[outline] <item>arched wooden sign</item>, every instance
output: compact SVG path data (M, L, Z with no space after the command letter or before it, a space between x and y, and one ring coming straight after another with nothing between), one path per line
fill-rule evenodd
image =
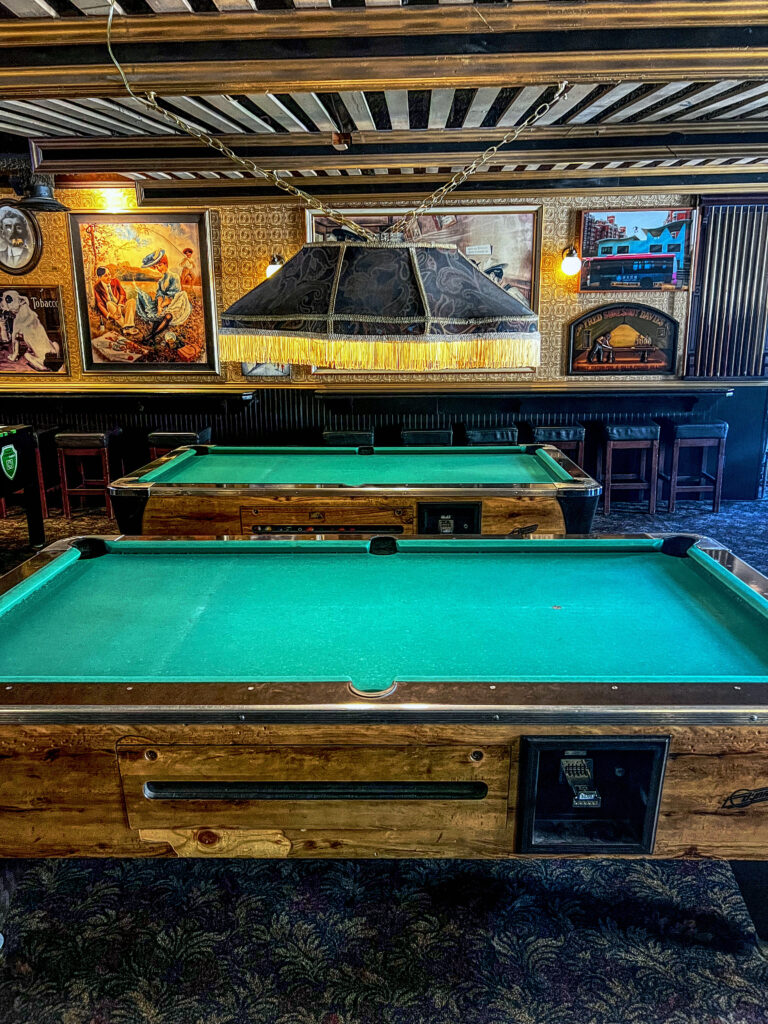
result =
M572 375L599 376L629 374L675 374L676 365L678 322L659 309L636 303L629 302L608 304L591 310L570 323L569 330L569 359L567 372Z

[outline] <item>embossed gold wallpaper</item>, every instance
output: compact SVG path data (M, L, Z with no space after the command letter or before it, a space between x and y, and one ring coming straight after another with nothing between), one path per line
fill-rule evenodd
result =
M568 278L559 271L562 249L577 239L579 210L593 208L618 208L691 205L686 195L584 195L515 196L514 205L536 205L542 208L542 239L539 310L542 345L542 364L534 371L474 371L459 373L401 374L323 372L315 375L308 367L292 367L291 384L300 387L396 386L457 388L510 387L524 383L564 383L568 323L577 316L610 301L633 298L663 310L680 322L678 368L683 365L689 292L579 294L578 277ZM258 387L285 386L286 378L244 378L238 363L222 363L221 375L83 373L81 358L67 214L39 214L43 237L43 254L36 268L26 276L0 275L0 286L29 285L60 285L70 368L70 376L0 374L0 391L120 390L219 391L247 390ZM264 279L266 265L274 251L289 259L301 246L305 235L304 208L288 206L236 205L211 208L211 239L218 313ZM133 189L66 189L56 194L73 212L96 211L120 213L138 209ZM658 378L625 376L602 379L613 388L640 380L646 383ZM569 378L581 389L591 382Z

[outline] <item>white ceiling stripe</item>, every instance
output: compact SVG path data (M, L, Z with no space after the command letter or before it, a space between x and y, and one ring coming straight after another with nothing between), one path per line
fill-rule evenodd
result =
M609 115L604 119L603 123L614 123L623 121L635 114L647 109L654 104L689 87L692 83L688 81L670 83L657 87L638 100Z
M4 0L4 5L8 10L19 18L58 17L57 12L44 0Z
M525 112L545 91L545 87L539 86L526 86L517 94L497 122L497 127L510 127L514 126Z
M715 83L679 101L665 105L657 111L643 118L642 121L653 122L668 119L671 115L688 110L729 89L742 84L740 80L728 80Z
M187 114L191 114L198 122L202 122L218 131L225 133L243 133L243 128L230 119L222 116L206 107L197 100L191 97L175 95L167 98L163 98L165 102Z
M690 112L677 119L683 121L693 120L717 110L721 110L726 107L731 107L725 117L738 116L740 105L751 98L768 92L768 83L761 83L735 96L730 96L708 104L702 108Z
M250 11L258 9L255 0L214 0L216 6L221 13L227 12Z
M572 86L569 92L538 119L537 124L542 125L547 124L551 124L559 120L571 109L587 97L596 88L594 83L587 84L577 84Z
M336 131L337 127L331 116L315 93L292 93L291 97L311 119L316 126L322 131Z
M65 136L72 133L58 126L53 126L49 123L35 120L31 116L20 114L14 111L7 110L0 106L0 115L5 123L16 125L16 130L13 134L21 134L28 138L37 135L48 135Z
M385 90L385 98L391 122L392 128L398 130L406 130L410 128L408 101L408 94L406 90Z
M138 128L138 133L141 134L143 130L151 129L162 134L175 134L173 128L161 119L161 115L147 113L144 107L136 100L126 95L119 100L109 100L101 98L89 98L88 102L99 107L132 124L134 131Z
M75 6L84 14L88 16L106 17L109 13L110 5L106 0L72 0ZM115 5L115 14L125 15L125 12L116 0Z
M437 89L431 91L428 124L428 129L438 129L445 128L453 104L454 94L454 89Z
M194 10L187 0L147 0L147 2L154 12L160 14L170 13L189 12Z
M77 102L60 100L53 98L47 98L40 103L46 107L54 107L73 116L86 119L86 123L92 122L103 125L111 132L115 134L135 134L135 126L126 123L111 112L109 115L98 112L92 108L90 100L84 99Z
M463 128L477 128L481 126L489 110L498 96L500 91L498 87L489 87L487 88L478 88L468 110L463 123Z
M760 116L749 112L758 110L762 114L768 100L768 96L763 96L746 105L717 116L715 120L727 118L740 118L747 114L751 117Z
M256 94L248 93L247 98L281 125L289 131L307 132L308 130L304 123L278 99L269 93L260 93Z
M73 128L79 130L90 136L104 133L97 128L77 118L66 116L57 111L46 108L43 104L30 101L5 100L5 104L8 109L18 112L23 115L28 114L43 123L52 122L54 126L62 125L68 129L71 135Z
M643 83L637 82L625 82L615 86L602 96L595 100L568 120L568 124L584 124L598 117L604 111L632 92Z
M275 129L262 119L253 113L231 96L225 95L203 95L201 98L231 119L253 132L262 133L274 133Z
M365 95L362 91L340 92L340 97L358 130L375 130L376 126Z

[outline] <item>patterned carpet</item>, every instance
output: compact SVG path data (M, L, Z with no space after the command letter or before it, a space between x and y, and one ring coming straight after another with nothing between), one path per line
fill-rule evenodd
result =
M0 861L0 929L6 940L0 956L0 1021L4 1024L768 1024L768 965L729 865L713 861L518 861L502 862L91 861ZM691 502L653 519L620 502L609 517L597 516L596 529L601 532L678 531L705 533L718 539L761 570L768 572L768 502L729 503L717 517ZM0 520L0 569L5 570L25 558L23 519ZM110 533L117 528L102 515L48 520L49 540L78 533Z
M6 924L7 943L0 957L0 1002L4 1024L439 1024L768 1024L768 969L728 866L718 862L525 861L504 863L444 862L84 861L6 862L4 887L12 890Z

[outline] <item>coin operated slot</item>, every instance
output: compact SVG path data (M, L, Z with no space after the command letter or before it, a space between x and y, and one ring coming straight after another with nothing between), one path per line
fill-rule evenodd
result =
M564 737L524 737L521 742L520 811L519 850L523 853L576 853L603 856L615 853L653 853L661 792L669 741L667 737Z
M421 536L425 534L440 535L461 535L478 534L481 530L481 502L456 503L430 502L420 502L418 506L418 532Z

